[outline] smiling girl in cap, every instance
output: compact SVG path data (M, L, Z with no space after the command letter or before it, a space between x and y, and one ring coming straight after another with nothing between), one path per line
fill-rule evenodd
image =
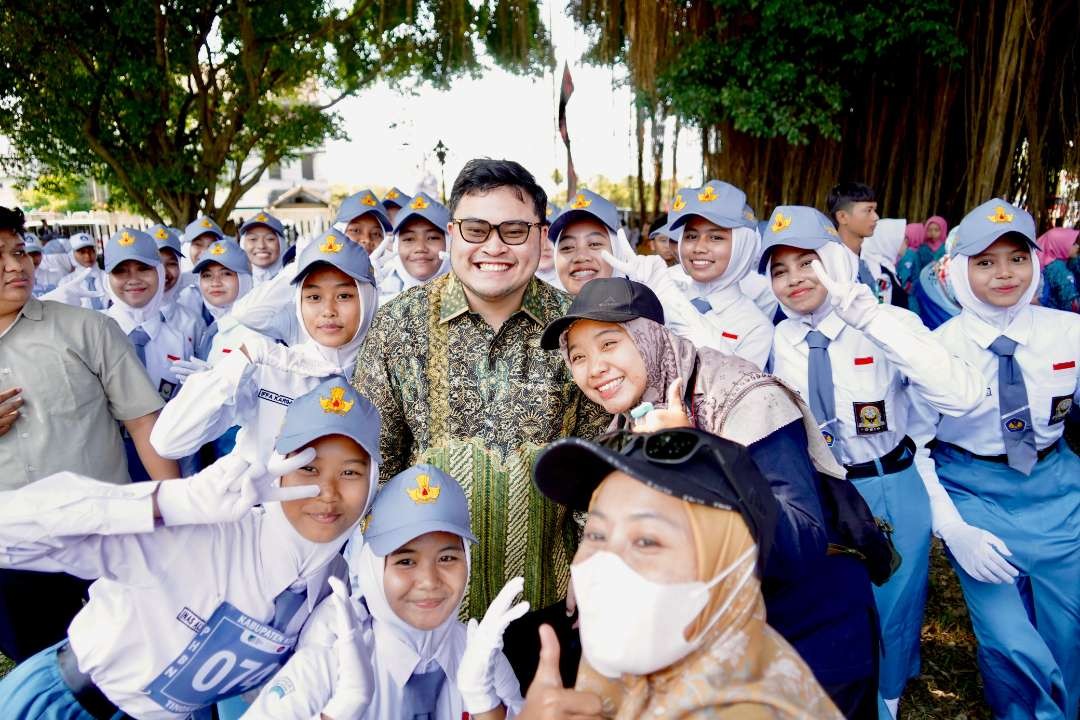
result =
M1040 276L1034 221L1028 213L1002 199L993 199L975 208L960 222L956 244L950 249L949 280L963 311L934 332L947 349L977 367L982 391L975 409L962 417L940 416L932 458L937 462L937 478L927 478L935 533L944 540L967 602L978 641L978 657L986 698L995 718L1075 718L1080 704L1080 497L1080 460L1061 437L1068 417L1080 394L1080 316L1032 305Z
M379 418L374 408L338 376L298 398L289 409L275 447L277 454L265 465L233 455L190 478L119 487L64 472L7 494L0 506L0 565L72 574L97 581L91 587L89 601L70 626L68 639L23 663L0 683L0 703L6 716L30 720L62 717L77 720L114 717L119 712L150 720L180 719L225 698L259 687L289 657L302 625L327 590L327 578L344 572L339 552L368 507L377 479Z
M252 267L253 283L257 286L275 277L282 269L282 256L285 248L284 227L277 218L264 211L259 213L242 225L239 230L240 245L247 255Z
M403 291L422 284L448 272L450 268L447 228L450 223L450 214L447 208L422 191L412 198L407 205L398 212L395 227L387 257L383 257L382 268L379 277L379 304L383 305Z
M292 659L265 688L253 706L251 716L261 718L325 717L339 719L426 718L433 720L457 720L462 717L497 718L519 711L522 701L516 678L501 650L504 626L528 610L527 602L510 607L524 585L521 577L510 581L494 601L482 622L461 623L457 618L470 571L470 543L475 543L465 494L454 480L432 465L417 465L395 476L379 490L363 535L352 538L346 550L352 593L341 592L317 608Z
M373 254L378 246L382 243L386 234L392 231L393 225L386 210L372 191L365 189L344 199L335 218L334 227L350 239L363 247L369 254Z

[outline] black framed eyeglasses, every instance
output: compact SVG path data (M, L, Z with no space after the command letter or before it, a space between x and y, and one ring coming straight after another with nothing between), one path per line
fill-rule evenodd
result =
M534 227L541 227L542 223L522 221L507 221L497 224L493 224L485 220L472 218L452 219L453 224L457 224L460 235L465 241L474 244L480 244L487 240L494 229L502 242L508 245L520 245L526 242Z
M628 455L641 446L646 459L654 462L672 464L684 462L694 455L705 443L700 435L681 428L656 431L652 433L636 433L624 430L617 430L600 436L595 440L600 445L623 455Z

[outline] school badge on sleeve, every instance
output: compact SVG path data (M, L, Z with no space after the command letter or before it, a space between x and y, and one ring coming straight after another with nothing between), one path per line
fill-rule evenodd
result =
M887 419L884 400L872 402L854 402L853 404L856 427L856 434L861 435L870 435L880 433L888 430Z
M1072 395L1064 395L1051 398L1048 425L1060 424L1065 420L1072 408L1073 399Z

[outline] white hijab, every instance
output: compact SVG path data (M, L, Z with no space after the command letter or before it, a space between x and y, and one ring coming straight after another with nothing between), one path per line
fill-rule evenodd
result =
M320 356L332 364L343 369L345 376L352 377L356 356L370 326L378 306L378 293L374 285L354 280L360 299L362 316L356 332L350 341L339 347L331 347L320 344L312 337L305 325L302 313L302 303L303 281L297 283L295 298L295 315L299 329L300 345L307 344L316 350Z
M280 272L283 266L284 243L282 237L276 233L273 233L278 243L278 256L274 263L265 268L260 268L251 262L252 272L252 278L253 282L256 286L273 278Z
M840 242L830 241L816 251L827 273L834 278L849 278L854 271L856 260L854 254ZM788 318L804 323L814 328L832 312L832 305L829 298L825 298L820 306L810 313L806 314L800 313L788 307L777 297L781 309ZM771 279L771 257L766 270L766 277Z
M677 251L681 267L686 274L689 281L687 293L691 299L699 297L709 299L714 306L726 306L743 294L739 284L742 279L754 269L760 256L760 238L756 230L744 227L732 228L731 252L727 267L720 276L706 283L697 282L690 276L686 258L683 253L683 243L679 243Z
M997 307L978 299L971 288L968 267L970 256L959 254L951 256L948 269L948 280L958 303L964 313L970 313L997 330L1004 332L1018 315L1030 304L1038 289L1041 277L1041 268L1035 253L1028 243L1033 271L1031 281L1019 300L1011 307Z
M109 316L116 320L126 335L137 327L146 326L149 333L153 336L162 322L161 308L164 302L164 287L165 283L164 268L159 261L154 267L158 280L157 289L148 303L140 308L136 308L123 301L117 293L113 290L111 273L105 280L105 292L112 303L107 312Z
M399 240L399 233L395 231L392 237L392 250L393 258L387 263L387 267L391 268L402 284L401 292L435 279L449 272L451 267L450 254L450 237L444 230L440 229L445 239L445 245L444 250L440 252L441 264L431 276L425 279L415 278L406 268L400 255Z
M891 273L896 274L895 263L905 242L904 234L907 223L904 219L883 218L879 220L872 235L864 239L861 251L861 257L888 269Z

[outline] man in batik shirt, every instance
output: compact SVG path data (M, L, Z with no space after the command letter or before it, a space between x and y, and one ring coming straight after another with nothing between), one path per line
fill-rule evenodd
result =
M529 172L515 162L484 159L469 162L455 181L449 204L452 272L426 284L408 290L379 310L357 360L354 384L381 412L381 474L384 481L412 464L429 461L459 480L469 498L477 544L472 551L472 570L466 606L469 617L480 617L506 580L517 575L525 576L525 596L535 608L546 606L565 596L577 531L566 510L542 497L531 481L531 469L537 452L554 439L572 435L592 437L602 432L611 418L583 397L558 354L545 352L538 345L545 324L565 314L571 298L534 277L547 231L541 224L547 197Z

